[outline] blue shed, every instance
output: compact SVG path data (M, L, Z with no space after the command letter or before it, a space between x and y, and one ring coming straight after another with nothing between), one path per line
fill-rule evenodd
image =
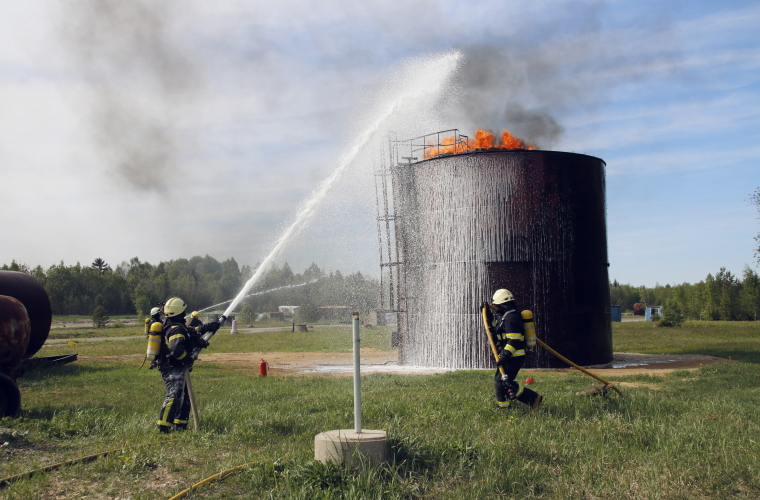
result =
M662 310L661 306L657 305L653 305L651 306L647 306L646 309L646 321L653 321L651 317L653 311L654 312L659 316L662 317Z
M622 320L622 310L621 306L616 306L612 305L610 311L611 317L611 321L614 322L621 322Z

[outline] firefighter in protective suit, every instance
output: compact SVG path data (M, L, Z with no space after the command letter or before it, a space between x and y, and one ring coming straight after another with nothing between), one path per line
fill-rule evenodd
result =
M161 314L161 309L158 307L153 307L150 312L150 317L145 320L145 331L146 339L149 335L150 330L151 332L151 327L154 322L161 322L160 316Z
M196 328L202 325L203 324L201 320L200 319L200 313L197 311L193 311L190 315L191 318L189 323L188 324L189 327L193 327Z
M491 323L494 326L491 331L499 354L498 365L504 368L505 374L501 374L498 366L494 380L495 394L499 408L508 407L510 400L517 400L537 410L543 396L525 387L517 381L517 375L523 364L525 355L525 330L521 313L517 311L517 306L514 296L507 289L501 289L496 291L493 297L493 303L499 310L494 311Z
M164 306L166 320L163 326L163 341L159 358L159 369L165 384L166 392L165 399L161 408L157 424L159 432L168 432L172 430L186 430L190 411L190 402L185 381L185 369L192 366L193 360L192 353L195 348L203 348L208 347L208 343L201 336L207 332L215 332L221 325L216 321L193 328L185 325L185 312L187 305L182 299L174 297L168 300Z

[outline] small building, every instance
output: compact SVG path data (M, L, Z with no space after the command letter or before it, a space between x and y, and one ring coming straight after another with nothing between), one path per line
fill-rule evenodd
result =
M285 320L284 313L277 311L279 312L268 312L260 313L256 319L256 321L259 321L263 319L278 320L283 321Z
M284 305L278 307L279 311L280 312L284 314L284 318L288 319L292 318L300 307L301 306L292 306Z
M662 310L661 306L657 305L653 305L651 306L647 306L646 309L646 321L653 321L652 316L652 314L656 314L658 317L657 321L660 319L658 318L662 316Z
M622 307L620 306L615 306L613 305L610 312L611 316L611 322L621 322L622 320Z

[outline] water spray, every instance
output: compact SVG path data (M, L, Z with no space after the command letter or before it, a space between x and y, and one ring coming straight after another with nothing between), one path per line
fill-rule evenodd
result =
M292 288L299 287L315 283L322 278L318 278L304 283L283 286L263 291L248 294L243 297L243 299L250 297L261 295L279 290ZM236 299L231 299L226 301L201 309L197 312L202 312L227 304L231 302Z
M432 74L430 79L418 77L407 80L409 86L402 91L367 129L363 131L343 157L338 166L319 186L301 206L294 221L279 238L270 252L253 275L244 286L238 295L225 310L223 317L228 316L243 299L250 289L255 285L274 262L288 243L307 225L319 206L370 141L380 132L403 105L428 97L437 97L462 60L461 52L451 52L442 55L424 68L416 67L415 75Z

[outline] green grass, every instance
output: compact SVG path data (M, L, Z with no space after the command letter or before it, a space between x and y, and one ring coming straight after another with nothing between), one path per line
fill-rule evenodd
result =
M613 323L613 342L615 351L649 354L700 354L717 356L754 363L760 363L760 322L697 322L688 322L682 327L665 328L659 327L655 328L652 322L637 322Z
M321 431L353 427L352 379L325 377L258 377L218 364L199 365L192 374L201 416L201 431L170 435L172 444L148 446L161 440L153 428L163 396L163 385L156 371L138 370L130 363L93 361L33 370L19 380L25 405L20 419L1 421L0 452L0 477L34 468L48 461L55 461L129 444L126 451L89 463L34 477L0 491L0 498L161 498L167 498L195 482L227 468L249 462L261 462L199 491L189 498L609 498L760 498L759 365L752 361L711 365L695 371L678 371L662 376L640 375L614 378L615 382L632 382L639 387L624 387L625 398L579 398L573 394L593 382L580 373L534 372L535 389L547 396L541 409L534 414L519 406L507 411L495 410L491 371L468 371L426 376L373 375L362 377L363 427L388 430L391 463L362 473L313 463L314 436ZM648 328L626 324L614 326L616 351L631 341L635 352L689 348L679 345L681 332ZM734 352L753 345L752 334L736 335L741 326L713 322L694 331L697 354L712 354L698 349L717 336ZM218 348L255 347L254 336L219 336ZM299 336L275 334L275 339L259 338L269 346L298 345ZM335 331L310 347L329 349L333 341L349 339L347 332ZM133 341L103 343L129 347Z
M48 335L48 339L66 339L89 338L117 337L134 336L142 336L144 339L144 325L138 326L127 326L119 328L76 328L52 329Z
M84 320L91 321L92 317L91 315L52 315L52 321L65 322L72 322L76 320ZM128 319L135 319L136 315L132 314L130 315L109 315L109 319L113 320Z

